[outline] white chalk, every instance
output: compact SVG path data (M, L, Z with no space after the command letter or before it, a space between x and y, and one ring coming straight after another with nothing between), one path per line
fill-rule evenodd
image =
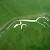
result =
M15 28L20 25L21 27L21 31L24 25L26 26L26 24L22 24L21 20L20 23L21 24L14 24L16 25L12 28Z
M38 17L37 19L33 20L22 20L24 19L20 20L15 20L20 22L20 24L15 24L14 28L15 28L20 25L21 27L21 31L23 27L23 25L27 26L25 25L27 24L22 24L22 22L36 22L45 27L46 29L46 26L38 21L38 20L42 18L43 20L43 18L47 21L49 21L49 19L48 18L44 16L44 17ZM49 26L47 23L46 24Z

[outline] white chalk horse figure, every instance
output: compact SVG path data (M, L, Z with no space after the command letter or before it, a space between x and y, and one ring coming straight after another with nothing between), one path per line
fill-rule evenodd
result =
M45 27L45 25L39 22L39 19L43 18L42 19L44 18L47 22L48 21L50 20L46 17L38 17L37 19L33 20L22 20L24 19L20 20L15 20L20 22L20 24L15 24L14 27L15 28L20 25L21 27L21 31L22 29L22 27L27 25L26 24L22 24L22 22L33 22L31 23L36 22ZM49 26L46 22L42 22L48 25Z

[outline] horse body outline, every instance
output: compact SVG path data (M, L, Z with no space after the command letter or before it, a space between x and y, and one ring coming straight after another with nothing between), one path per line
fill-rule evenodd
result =
M14 24L16 25L12 28L15 28L20 25L21 27L21 31L23 26L23 25L27 26L25 25L27 24L22 24L22 22L36 22L45 27L46 26L38 21L40 18L44 19L43 18L47 21L48 21L50 20L46 17L39 17L37 19L33 20L22 20L24 19L20 20L15 20L21 22L18 24ZM45 23L49 26L46 22L43 23Z

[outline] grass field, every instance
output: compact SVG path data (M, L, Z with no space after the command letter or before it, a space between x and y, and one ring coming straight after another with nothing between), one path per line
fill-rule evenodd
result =
M45 28L37 23L33 23L23 22L25 23L29 26L24 26L22 30L20 28L20 26L19 26L15 28L12 27L17 23L18 23L20 22L16 22L7 30L6 31L7 28L11 23L12 22L15 20L11 20L15 18L18 19L23 19L21 18L26 19L37 19L35 18L39 17L39 15L46 13L48 14L46 16L50 19L50 0L0 0L0 31L1 29L0 34L0 50L50 50L50 29L46 24L46 28ZM50 24L50 20L48 22L49 26ZM8 24L7 25L8 22L10 23ZM42 21L41 19L40 21ZM8 21L12 21L10 22Z

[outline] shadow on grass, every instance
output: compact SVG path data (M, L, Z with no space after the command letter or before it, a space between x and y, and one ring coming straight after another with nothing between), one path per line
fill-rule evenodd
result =
M49 46L43 46L31 45L32 46L28 46L27 45L26 50L50 50L48 47Z

